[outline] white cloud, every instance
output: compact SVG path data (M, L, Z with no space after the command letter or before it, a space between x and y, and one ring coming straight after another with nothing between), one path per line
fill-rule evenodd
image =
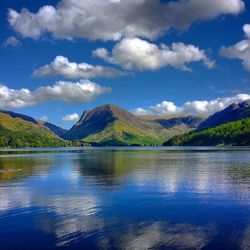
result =
M0 108L19 108L38 104L53 101L64 101L68 103L83 103L88 102L100 95L111 92L110 88L103 87L96 83L86 80L81 80L74 83L75 82L57 81L54 85L50 86L40 87L32 91L24 88L20 89L11 89L4 85L0 85Z
M132 112L137 115L146 115L151 113L151 112L147 110L140 107L137 108L132 111Z
M103 48L99 48L93 52L93 56L97 56L111 63L121 65L124 69L131 70L137 69L138 70L156 70L163 67L167 66L171 66L185 71L190 71L186 64L193 62L197 62L201 61L206 67L210 68L214 67L215 63L206 56L205 51L198 48L193 45L188 45L181 43L173 43L170 48L164 44L158 46L145 40L138 38L125 38L117 44L112 51L112 55L109 54L108 51Z
M42 116L38 119L43 122L47 122L48 121L48 117L46 116Z
M225 109L225 108L233 103L239 103L246 100L250 99L250 95L246 94L240 94L230 97L218 98L213 100L207 101L208 100L198 101L189 101L185 103L182 106L178 106L172 102L166 101L164 101L156 105L152 106L151 105L148 109L138 108L134 109L132 112L137 115L144 115L148 114L165 115L182 113L193 114L212 114L218 111Z
M103 48L99 48L93 51L93 56L101 58L107 60L109 57L109 53L107 49Z
M172 102L164 101L162 103L155 105L157 106L153 106L151 107L153 111L153 112L158 113L163 113L161 114L167 113L165 114L170 113L177 113L179 112L179 108Z
M6 39L4 43L3 42L3 47L16 47L21 45L21 43L16 37L12 36L11 36L7 38Z
M247 38L250 38L250 24L246 24L243 26L243 30Z
M62 121L65 122L77 122L79 119L79 115L76 113L72 113L74 114L69 114L62 118Z
M36 39L40 38L44 33L50 33L56 38L63 38L67 39L80 38L108 40L118 40L122 37L129 36L138 36L153 39L161 35L171 28L182 29L186 29L191 26L194 21L213 19L228 14L237 15L246 8L243 0L187 0L171 1L164 3L159 0L125 0L121 1L115 0L86 0L82 1L72 0L61 0L56 6L46 5L42 7L35 13L23 8L20 12L10 9L8 15L8 22L13 29L24 37L28 37Z
M227 58L232 59L238 59L242 61L242 64L244 68L246 71L250 71L250 24L246 24L243 26L243 30L247 39L241 41L233 45L228 47L222 46L220 50L220 55Z
M81 63L71 62L65 57L61 56L57 56L51 63L40 68L34 71L33 75L36 77L46 77L61 76L63 77L72 79L77 78L84 78L91 79L89 78L108 77L117 77L122 75L123 73L120 71L116 69L111 67L95 66L85 63Z

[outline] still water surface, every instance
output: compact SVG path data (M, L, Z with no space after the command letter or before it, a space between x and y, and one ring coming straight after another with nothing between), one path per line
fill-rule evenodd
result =
M49 152L5 151L0 154L0 250L11 250L22 249L26 250L53 249L207 249L216 250L241 249L245 250L250 249L250 153L249 149L231 150L218 150L214 148L181 148L173 150L161 148L148 149L115 148L111 149L58 150Z

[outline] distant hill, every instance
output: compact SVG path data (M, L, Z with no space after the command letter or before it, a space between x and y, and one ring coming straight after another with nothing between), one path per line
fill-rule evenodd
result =
M212 115L198 126L198 130L200 130L210 128L223 124L243 119L249 117L250 117L250 100L248 100L237 104L235 103L227 107L227 108Z
M198 127L198 125L206 118L199 116L190 116L184 115L175 117L173 116L168 117L154 116L149 117L137 116L115 105L107 104L90 110L84 111L80 119L63 137L64 139L71 140L82 140L93 145L161 145L164 140L171 137L191 130Z
M233 104L229 106L225 109L212 115L206 120L199 125L197 130L183 135L175 136L169 140L164 143L165 146L200 146L223 145L250 145L250 100L237 104Z
M226 145L239 146L250 146L250 118L246 118L241 120L228 123L217 126L213 128L206 129L206 130L190 132L190 133L174 137L169 140L162 145L167 146L218 146L218 145L222 146Z
M215 145L249 145L250 115L250 101L246 101L238 104L233 104L223 110L208 117L201 115L192 115L182 114L162 116L152 115L137 116L116 105L110 104L103 105L90 110L84 111L80 119L70 130L66 130L55 125L47 122L40 121L28 116L10 111L0 111L0 147L49 147L90 145L95 146L131 146L136 145L140 146L159 145L185 145L183 146L202 145L206 146Z
M52 131L52 132L60 137L62 137L67 131L67 130L50 123L37 120L29 116L14 112L10 111L6 111L2 110L0 112L6 114L10 115L13 118L20 118L24 120L32 123L38 125L42 125L46 127Z
M186 126L187 129L196 129L207 117L204 115L191 115L181 114L177 114L177 115L157 116L158 115L152 116L140 116L142 119L152 121L161 125L165 128L167 129L176 128L177 126L181 127L182 126Z
M46 127L51 131L58 136L62 138L63 136L68 130L55 125L51 123L47 122L39 121L38 119L37 124L38 124L42 125Z
M6 113L0 112L0 147L24 148L25 147L60 147L69 145L69 143L60 138L52 132L47 128L42 125L35 124L33 121L29 121L21 118L16 116L16 117L11 116L11 115Z
M20 118L26 121L31 122L35 124L37 124L37 120L29 116L22 114L10 111L0 110L1 113L6 114L7 114L13 118Z

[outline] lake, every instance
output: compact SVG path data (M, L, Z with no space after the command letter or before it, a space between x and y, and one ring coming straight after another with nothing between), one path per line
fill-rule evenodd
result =
M78 249L209 249L213 250L244 249L250 249L250 150L246 148L91 148L73 149L17 150L3 150L0 154L0 250Z

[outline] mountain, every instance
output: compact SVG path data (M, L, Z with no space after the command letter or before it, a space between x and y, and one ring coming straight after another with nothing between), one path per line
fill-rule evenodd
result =
M240 120L220 125L213 128L206 129L206 130L190 132L190 133L174 137L169 140L162 145L167 146L218 146L218 145L222 146L226 145L239 146L250 146L250 118Z
M45 122L37 120L37 124L38 124L42 125L46 127L51 131L58 136L62 138L63 136L68 130L60 127L48 122Z
M250 117L250 100L248 100L237 104L235 103L227 107L227 108L212 115L198 126L198 130L201 130L214 127L223 124L243 119L249 117Z
M11 147L15 148L34 147L60 147L69 145L69 143L60 138L43 125L35 124L33 120L30 120L30 117L23 116L24 119L18 116L14 117L15 115L13 112L12 116L6 112L0 112L0 147Z
M189 116L185 115L171 116L137 116L115 105L107 104L90 110L84 111L80 119L63 137L64 139L71 140L80 140L95 145L161 145L163 141L175 135L181 134L196 128L206 118L199 116Z
M52 132L60 137L62 137L67 131L67 130L50 123L37 120L29 116L22 114L10 111L6 111L2 110L0 112L4 114L6 114L12 117L13 118L21 118L22 120L30 122L34 124L44 126L46 127Z
M236 103L229 106L225 109L212 115L206 120L199 125L197 130L183 135L175 136L169 140L164 143L165 146L200 146L223 145L250 145L250 100L236 104Z
M143 120L137 117L123 109L117 106L108 104L109 105L104 105L91 110L84 111L80 119L64 136L65 139L72 140L79 140L83 139L85 142L89 142L94 144L109 145L122 145L139 143L148 144L158 144L159 142L156 137L150 129L151 129Z
M178 135L194 130L205 120L205 116L194 116L182 114L181 115L159 116L137 116L115 105L108 104L93 109L84 111L79 121L68 131L50 123L37 120L32 117L10 111L0 111L0 147L53 147L79 145L114 146L137 145L162 145L162 143L173 136Z
M6 114L12 117L13 118L21 118L23 120L34 123L35 124L37 124L37 120L29 116L23 114L17 113L10 111L0 110L1 113Z
M178 114L176 115L170 115L164 116L150 115L140 116L142 119L152 121L159 124L163 127L167 129L169 129L179 127L186 127L186 129L196 129L207 117L204 115L190 115L182 114Z

